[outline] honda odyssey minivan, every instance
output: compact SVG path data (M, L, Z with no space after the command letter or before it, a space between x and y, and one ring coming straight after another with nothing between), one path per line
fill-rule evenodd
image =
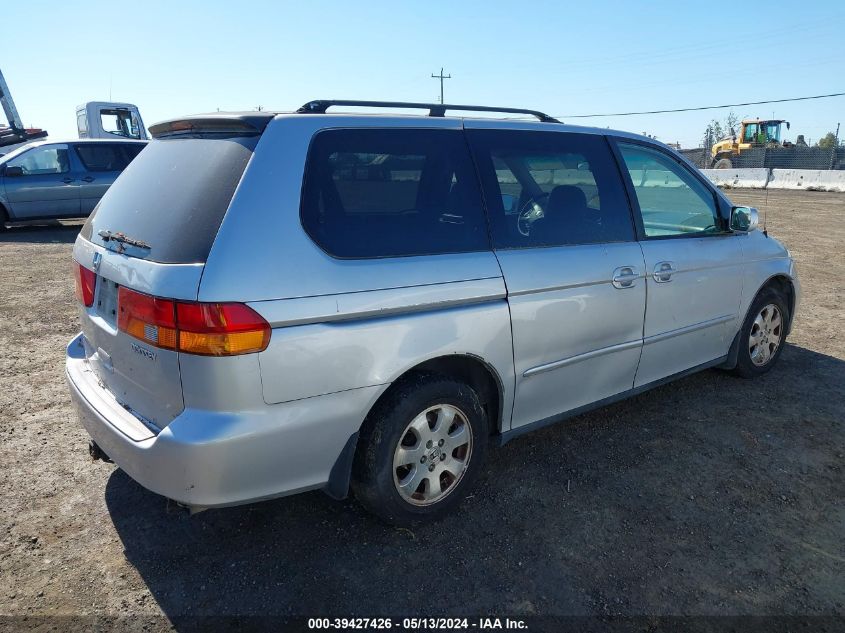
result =
M654 140L622 132L565 125L539 112L506 108L317 100L292 113L203 114L153 125L153 140L104 196L75 243L73 253L82 332L67 345L67 378L94 456L112 460L142 486L196 510L251 502L318 488L339 499L352 491L362 504L389 522L406 525L439 517L455 507L472 487L491 444L504 443L524 433L706 368L720 367L749 378L771 370L781 353L801 294L793 262L786 248L758 228L757 210L735 206L684 158ZM426 107L427 114L332 114L332 107L355 105L383 111ZM487 109L538 121L445 116Z

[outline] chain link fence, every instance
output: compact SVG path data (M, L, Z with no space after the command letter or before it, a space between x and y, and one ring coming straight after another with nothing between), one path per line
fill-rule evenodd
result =
M761 168L794 169L829 170L845 170L845 147L826 149L815 147L794 146L786 148L769 148L761 147L742 151L740 155L731 157L731 163L734 168ZM712 168L712 162L710 153L705 147L679 151L699 168Z

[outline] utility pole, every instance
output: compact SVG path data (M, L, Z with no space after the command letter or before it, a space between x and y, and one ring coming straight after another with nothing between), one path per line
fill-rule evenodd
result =
M448 79L451 78L451 75L443 75L444 68L441 68L439 75L432 74L431 77L436 78L440 80L440 103L443 104L444 102L444 79Z

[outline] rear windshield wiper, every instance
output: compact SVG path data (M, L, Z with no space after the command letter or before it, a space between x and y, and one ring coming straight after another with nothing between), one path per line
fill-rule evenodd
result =
M121 232L113 232L105 229L98 231L98 235L102 238L104 242L114 241L120 243L144 249L150 250L151 246L147 243L143 241L134 239L127 236Z

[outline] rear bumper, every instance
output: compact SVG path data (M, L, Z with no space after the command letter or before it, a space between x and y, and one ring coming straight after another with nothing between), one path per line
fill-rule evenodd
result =
M378 386L368 387L280 404L260 406L245 412L208 411L188 407L160 432L149 428L115 402L110 393L102 387L86 363L81 333L67 345L66 372L71 394L82 424L90 436L122 470L145 488L189 506L216 507L240 504L325 487L335 464L381 390Z

